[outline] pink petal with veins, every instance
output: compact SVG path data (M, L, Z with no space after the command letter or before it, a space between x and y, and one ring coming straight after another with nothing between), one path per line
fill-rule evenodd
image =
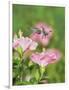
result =
M27 37L24 38L23 36L22 38L18 38L18 39L14 41L12 46L13 48L17 48L18 46L22 47L23 51L30 50L35 50L38 45L36 42L31 39Z
M31 59L33 62L38 64L42 66L47 66L49 64L54 63L60 60L61 56L61 54L58 50L54 49L48 49L47 51L40 53L33 53L30 58L31 58Z

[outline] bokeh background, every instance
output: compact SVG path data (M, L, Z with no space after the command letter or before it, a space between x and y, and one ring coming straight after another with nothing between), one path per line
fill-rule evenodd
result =
M30 34L31 32L31 27L35 26L33 25L39 22L44 22L48 24L49 25L51 25L54 31L54 34L52 39L48 47L46 48L55 48L59 49L62 53L62 57L60 61L58 63L52 64L47 66L46 72L48 76L48 83L61 83L65 82L65 8L63 7L59 7L45 6L41 6L27 5L23 5L13 4L12 9L13 7L13 14L12 12L13 16L13 33L16 32L16 34L19 30L20 28L24 33L23 32L24 36L26 36Z

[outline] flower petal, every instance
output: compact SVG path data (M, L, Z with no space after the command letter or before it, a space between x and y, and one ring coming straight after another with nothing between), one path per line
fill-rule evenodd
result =
M54 63L60 60L61 56L61 54L58 50L54 49L48 49L47 51L40 53L33 53L30 58L31 58L31 59L33 62L38 64L42 66L47 66L49 64Z

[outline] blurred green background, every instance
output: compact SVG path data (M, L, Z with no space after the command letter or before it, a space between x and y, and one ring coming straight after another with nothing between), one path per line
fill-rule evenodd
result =
M43 22L47 23L47 24L52 26L54 31L53 39L51 41L48 47L46 48L55 48L59 49L62 53L62 57L60 61L58 63L52 64L47 66L47 68L46 72L48 76L48 82L51 83L60 83L65 81L65 56L64 58L65 52L65 9L64 7L60 7L44 6L37 6L27 5L23 5L13 4L13 32L18 32L19 28L20 29L24 32L24 36L25 36L29 35L31 31L30 28L34 26L34 24L35 24L39 22Z

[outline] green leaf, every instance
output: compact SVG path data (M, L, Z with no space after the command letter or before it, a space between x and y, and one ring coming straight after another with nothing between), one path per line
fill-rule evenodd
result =
M16 50L19 54L20 56L21 58L23 54L23 49L21 47L17 47Z
M17 59L15 60L13 60L13 65L19 65L21 61Z
M35 78L31 78L30 83L33 84L37 84L38 82Z
M38 81L40 77L40 75L39 68L34 67L32 70L32 77L33 77Z
M33 62L31 61L30 62L29 60L28 65L30 68L33 64Z

